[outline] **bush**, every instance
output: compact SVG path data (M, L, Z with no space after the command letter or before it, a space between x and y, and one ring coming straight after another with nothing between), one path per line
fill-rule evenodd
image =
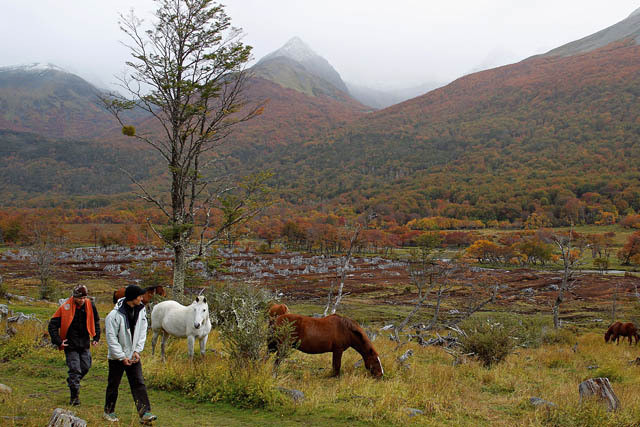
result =
M3 279L1 275L0 277L0 298L6 298L8 290L6 284L5 284Z
M492 365L500 362L515 350L515 342L511 335L511 331L500 323L495 323L490 320L483 322L479 322L467 329L466 335L461 336L460 341L463 353L468 354L472 353L486 367L491 367Z
M7 362L27 355L34 350L36 342L36 337L42 336L42 329L39 324L36 324L32 322L27 322L22 325L17 325L17 332L14 336L7 338L0 338L0 362ZM4 333L6 322L6 320L0 323L0 333Z
M281 407L286 404L286 400L276 389L273 376L267 365L256 363L250 363L240 367L234 363L228 365L226 361L221 360L200 364L183 365L179 364L167 364L156 361L149 362L145 368L147 372L146 380L149 385L159 389L180 392L202 402L226 402L236 407L245 409L272 408Z
M267 318L267 310L268 304L272 297L268 292L249 285L250 284L229 284L207 295L214 321L218 326L225 349L230 354L230 359L242 365L249 361L255 361L263 359L269 334Z
M573 344L576 340L575 333L570 331L566 329L548 329L544 328L542 331L542 343L546 345L557 344Z

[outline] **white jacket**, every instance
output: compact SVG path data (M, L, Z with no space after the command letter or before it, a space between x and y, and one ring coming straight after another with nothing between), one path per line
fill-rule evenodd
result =
M113 360L123 360L126 358L131 359L134 352L140 353L143 351L146 339L147 325L146 312L144 306L139 312L135 328L133 338L131 335L126 314L124 312L125 298L119 299L114 308L105 318L105 334L108 346L108 359Z

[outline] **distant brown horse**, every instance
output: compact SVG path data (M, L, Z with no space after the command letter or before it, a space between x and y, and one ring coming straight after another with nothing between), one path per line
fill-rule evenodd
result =
M154 294L162 296L166 296L166 292L163 286L159 285L155 286L152 286L145 289L145 293L142 296L142 301L145 306L151 301ZM125 296L125 287L121 287L113 293L113 303L117 303L117 301Z
M277 317L274 325L279 326L286 322L292 323L294 329L291 337L298 343L297 349L307 354L315 354L333 352L333 376L340 375L342 353L350 347L354 348L362 357L366 368L376 378L382 377L384 372L378 354L362 328L355 322L348 318L334 314L323 318L315 318L291 313L287 313ZM276 350L274 341L270 345L270 350ZM280 359L276 359L276 366L280 363Z
M271 321L276 319L279 316L285 314L289 312L289 310L286 304L273 304L269 307L268 314L271 324Z
M636 326L630 322L626 323L616 322L609 327L604 336L605 342L616 341L618 345L620 337L628 337L629 343L631 346L632 342L632 338L635 338L635 344L637 344L640 338Z

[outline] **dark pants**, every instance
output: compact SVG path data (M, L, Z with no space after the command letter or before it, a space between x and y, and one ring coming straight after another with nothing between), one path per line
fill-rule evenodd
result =
M129 366L124 365L123 361L115 360L108 360L109 367L108 382L106 392L105 413L114 413L118 394L118 389L124 372L126 372L132 395L138 411L141 416L146 412L150 412L151 409L143 376L141 362L136 363Z
M68 375L67 382L72 394L77 396L80 385L80 381L88 372L91 366L92 361L91 354L89 349L75 349L71 350L65 350L66 359L66 363L68 367Z

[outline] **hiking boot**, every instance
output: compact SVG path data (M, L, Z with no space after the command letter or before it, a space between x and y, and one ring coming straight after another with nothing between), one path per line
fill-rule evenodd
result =
M119 420L114 412L110 413L104 413L102 418L110 422L118 422Z
M157 419L157 416L151 413L152 412L147 412L143 415L141 416L140 421L141 424L150 424Z
M70 389L70 400L69 404L72 406L76 406L80 405L79 394L79 390L75 389Z

